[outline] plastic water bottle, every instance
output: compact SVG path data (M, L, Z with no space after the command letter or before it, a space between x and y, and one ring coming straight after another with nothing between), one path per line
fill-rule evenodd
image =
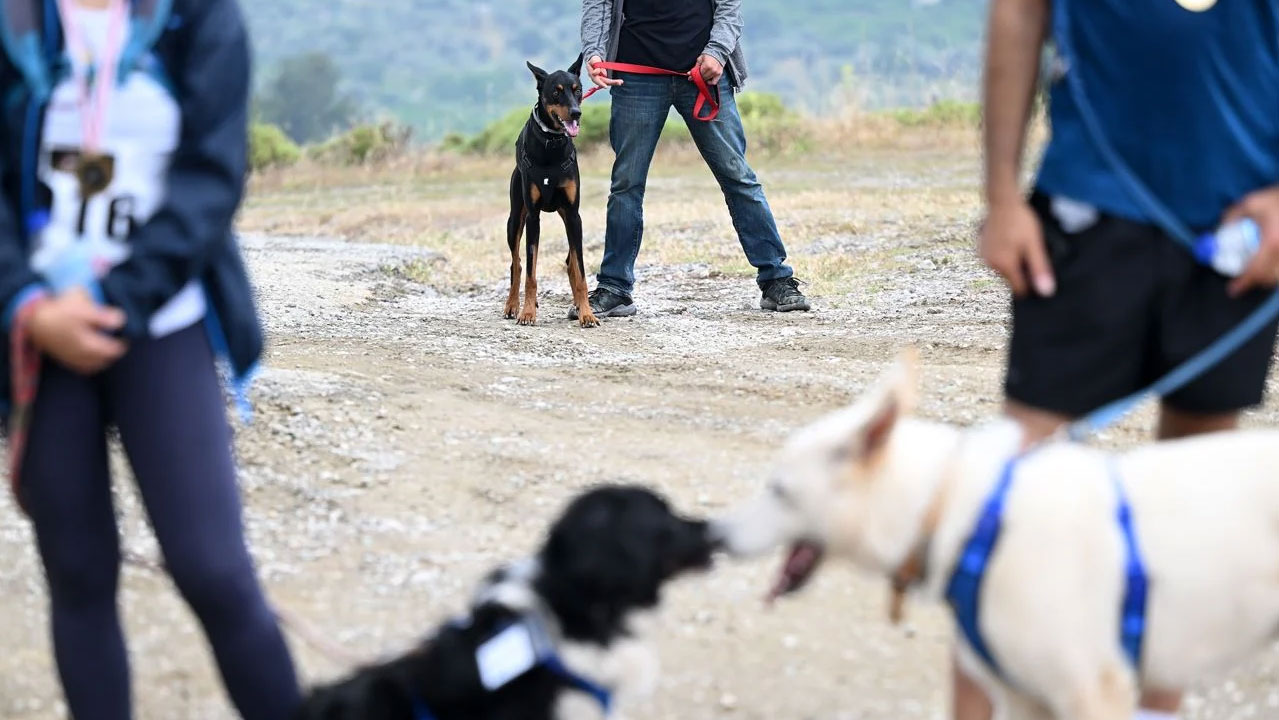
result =
M93 257L84 243L74 242L66 244L65 248L44 272L44 278L57 295L66 290L77 287L85 289L94 300L101 304L103 299L101 289L94 268Z
M1260 244L1260 230L1256 222L1248 217L1223 226L1213 233L1202 236L1195 243L1194 254L1200 262L1213 268L1224 276L1237 277L1242 274L1258 251Z

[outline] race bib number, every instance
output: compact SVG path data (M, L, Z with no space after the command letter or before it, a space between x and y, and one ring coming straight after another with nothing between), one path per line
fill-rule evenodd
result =
M135 193L139 190L137 179L126 176L120 182L110 181L99 192L86 196L82 191L82 183L72 184L68 178L78 176L83 156L78 150L53 150L50 165L50 175L47 179L55 206L55 217L68 217L66 211L56 212L68 204L76 208L73 234L82 238L98 238L124 242L135 229L139 209L138 197Z

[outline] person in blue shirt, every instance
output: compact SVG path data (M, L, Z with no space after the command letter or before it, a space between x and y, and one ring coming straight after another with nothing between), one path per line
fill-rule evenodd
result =
M980 253L987 264L1006 279L1014 295L1012 334L1006 380L1007 413L1025 426L1028 443L1047 437L1072 419L1144 387L1227 332L1259 306L1279 278L1279 5L1273 0L1063 0L1074 55L1057 72L1077 73L1108 141L1141 182L1191 230L1202 234L1245 215L1259 223L1262 247L1240 278L1229 279L1202 265L1163 232L1101 154L1061 76L1055 77L1049 96L1051 135L1030 197L1021 188L1022 159L1042 51L1053 31L1051 0L991 0L984 96L987 216L980 237ZM1229 359L1162 403L1157 436L1174 438L1235 428L1241 410L1261 403L1277 335L1273 324ZM970 679L956 671L955 715L958 720L986 720L991 715L988 701ZM1150 690L1143 699L1142 718L1175 718L1181 687Z
M70 715L80 720L126 720L132 716L128 657L117 607L121 557L108 458L108 431L116 428L169 573L203 627L231 700L246 720L281 720L300 704L300 688L286 643L261 588L246 544L224 395L214 363L220 355L240 382L246 379L262 351L263 340L251 289L231 227L246 177L250 61L247 35L237 0L0 0L0 96L7 99L0 117L0 304L9 352L0 354L0 389L13 413L7 427L16 497L32 522L48 585L53 648Z

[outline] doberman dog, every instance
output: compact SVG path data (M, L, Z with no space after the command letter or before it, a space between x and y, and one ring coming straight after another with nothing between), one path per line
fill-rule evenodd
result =
M507 227L508 244L511 252L511 283L504 311L505 318L517 318L519 325L534 325L537 317L537 267L542 213L558 213L564 221L569 245L567 267L570 284L581 327L595 327L600 324L589 307L583 255L583 233L580 212L580 175L573 140L580 132L582 89L580 77L584 57L580 56L568 70L549 73L532 64L527 63L536 80L539 99L516 144L516 168L512 174L510 188L511 212ZM519 286L521 267L519 248L521 235L526 236L527 260L524 303L520 310Z

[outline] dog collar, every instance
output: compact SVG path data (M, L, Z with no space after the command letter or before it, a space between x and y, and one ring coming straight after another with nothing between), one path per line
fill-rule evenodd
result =
M892 624L899 624L904 620L906 596L910 590L919 585L926 579L928 570L927 558L931 548L931 533L918 542L905 561L891 576L891 588L892 592L889 613Z
M533 119L536 124L544 133L560 137L555 139L567 139L568 137L567 133L562 130L554 130L550 128L541 120L539 112L540 104L535 106L531 114Z
M904 618L907 592L926 581L929 569L928 559L932 548L932 543L954 481L953 462L943 475L920 524L917 539L905 559L890 576L891 586L891 594L889 614L892 624L900 624Z

